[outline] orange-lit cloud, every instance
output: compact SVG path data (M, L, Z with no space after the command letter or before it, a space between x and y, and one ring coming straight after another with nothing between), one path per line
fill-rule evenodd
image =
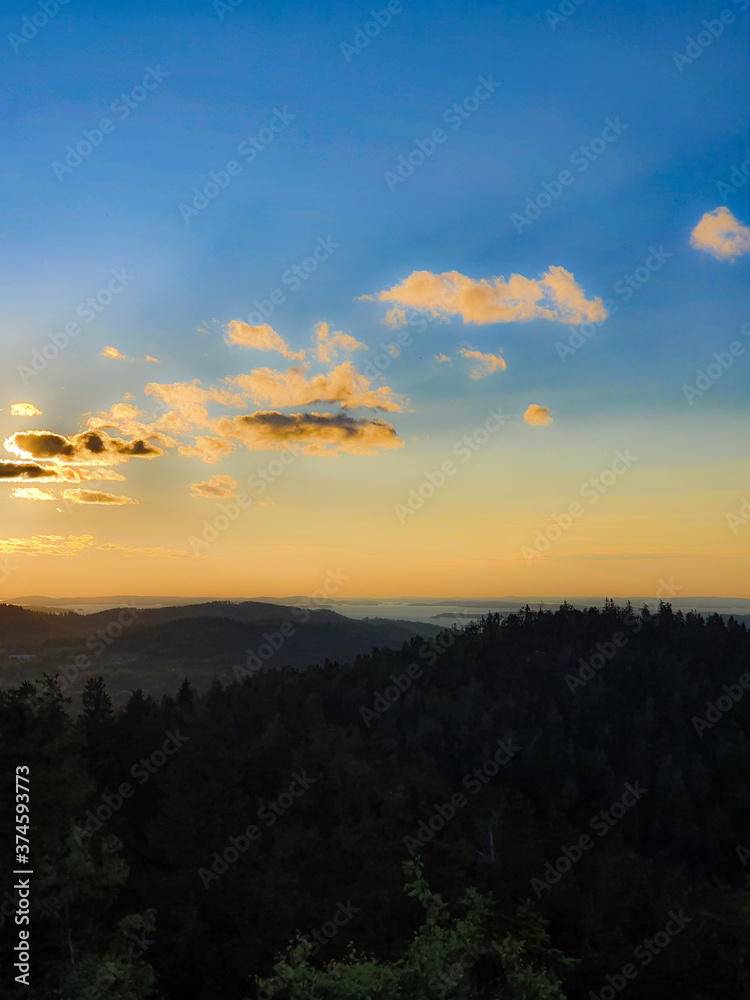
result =
M190 495L197 498L222 499L236 496L238 484L234 478L228 475L213 474L205 481L190 484Z
M469 349L461 348L458 353L463 357L480 361L481 363L470 370L470 377L476 380L487 376L497 371L504 371L507 367L506 363L500 354L487 353Z
M274 411L262 411L251 414L220 419L217 426L224 436L238 439L250 450L286 450L296 446L306 455L334 455L339 453L369 455L376 454L379 449L395 449L403 445L392 426L379 419L355 418L343 414L311 413L284 414Z
M552 418L549 414L549 408L541 406L537 404L530 404L524 413L523 418L525 422L533 426L545 426L553 422Z
M226 343L266 351L275 351L290 359L304 359L305 351L292 352L282 337L267 323L256 326L249 325L238 320L231 320L225 328Z
M345 408L365 407L393 412L402 412L404 403L385 385L372 390L368 378L357 372L349 362L343 362L328 373L306 377L307 365L295 366L283 372L267 368L259 368L246 375L240 375L227 380L231 385L257 404L279 407L301 406L322 402L338 403Z
M144 360L149 363L161 363L160 360L150 355L146 355Z
M229 454L236 450L235 443L216 436L206 435L200 435L195 437L193 444L180 446L177 453L182 457L197 457L206 464L215 464Z
M126 496L116 495L104 492L83 490L81 489L65 489L62 493L63 499L69 502L76 504L118 505L138 505L139 501Z
M692 232L690 241L693 248L709 253L719 260L732 260L739 256L750 253L750 228L737 220L727 207L721 206L710 212L705 213Z
M125 356L116 348L111 346L105 346L100 355L101 357L109 359L124 360L130 360Z
M79 554L83 550L91 546L95 541L94 536L88 535L73 536L45 535L35 535L27 537L0 538L0 553L7 554L66 556Z
M184 432L193 427L209 427L211 423L206 404L213 402L223 406L240 406L243 399L225 390L206 389L201 386L199 378L189 383L174 383L170 384L148 383L145 388L145 393L161 401L166 411L154 424L166 431L176 433Z
M434 360L441 364L443 363L450 362L451 359L446 355L442 353L434 355Z
M40 489L36 487L20 487L12 490L10 494L11 498L18 499L24 499L38 501L54 501L56 498L54 494L47 490Z
M29 431L15 433L4 441L6 450L25 459L51 460L59 462L99 465L112 465L127 461L131 458L154 458L163 454L162 450L141 439L130 441L110 437L101 431L88 431L68 437L48 431Z
M124 481L125 477L113 470L104 468L89 469L73 468L68 466L50 465L38 462L20 462L2 459L0 463L0 482L25 482L32 481L38 483L79 483L85 481L110 480L115 481Z
M319 361L327 363L334 359L339 352L352 352L359 349L367 350L366 345L358 341L352 336L339 331L332 331L326 322L319 322L315 328L316 352Z
M42 411L33 404L25 402L11 404L10 413L12 416L25 417L33 417L42 415Z
M387 322L395 327L406 322L403 306L425 311L436 317L459 315L464 322L477 324L519 322L541 319L572 324L604 319L607 314L600 298L589 300L570 272L559 266L552 266L535 281L513 273L507 281L501 276L475 280L454 271L437 274L427 271L415 271L400 284L369 297L397 305L388 315Z

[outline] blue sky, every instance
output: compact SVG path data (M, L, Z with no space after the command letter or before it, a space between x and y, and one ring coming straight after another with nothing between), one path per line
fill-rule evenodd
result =
M594 447L600 429L614 449L618 431L629 426L652 464L746 458L748 352L691 408L680 389L733 340L750 315L747 297L748 256L724 261L690 247L690 233L704 214L724 204L741 223L750 224L750 183L722 198L716 187L749 155L747 54L750 2L619 5L586 1L552 27L543 5L404 3L366 48L347 58L342 50L384 5L220 5L70 0L24 45L10 37L40 6L11 0L1 9L5 114L2 150L2 342L5 397L32 400L45 415L32 426L68 435L82 429L85 415L107 409L125 393L141 393L146 382L216 381L248 370L249 353L226 345L221 330L232 320L248 321L254 303L280 287L286 296L268 321L295 351L308 346L314 323L325 321L375 350L394 339L382 303L357 299L402 283L413 271L458 272L475 280L514 273L535 280L551 266L564 266L590 299L612 299L620 307L565 364L554 345L569 340L573 326L548 321L472 324L455 317L429 326L379 380L411 400L394 422L407 447L353 477L405 477L404 464L430 462L460 431L500 402L517 415L532 401L551 408L555 425L518 444L532 464L541 448L573 456ZM76 304L105 287L114 268L134 279L49 368L24 387L15 372L33 348L75 316ZM384 175L441 125L448 138L393 191ZM234 158L242 169L206 208L186 222L179 208ZM574 181L520 233L510 219L568 168ZM726 8L735 19L681 72L673 57ZM283 273L308 257L320 238L340 245L295 292L281 282ZM63 175L52 166L107 116L115 126L81 163ZM472 382L458 348L503 353L508 371ZM626 303L615 283L644 264L654 246L672 255ZM570 157L601 135L608 118L627 126L582 173ZM244 138L260 134L280 109L289 120L250 164L237 152ZM481 76L497 87L455 130L443 115L474 92ZM111 104L140 85L151 67L164 73L162 81L121 120ZM171 457L133 475L166 491L180 461ZM98 356L110 344L137 361L116 364ZM443 366L431 360L441 352L453 360ZM261 355L252 364L276 364Z

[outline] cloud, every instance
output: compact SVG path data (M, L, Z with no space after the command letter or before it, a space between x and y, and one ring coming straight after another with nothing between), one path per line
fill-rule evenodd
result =
M207 410L207 404L211 402L224 406L241 406L243 401L242 397L234 396L226 390L204 389L198 378L189 383L174 383L170 384L148 383L145 388L145 393L161 401L167 411L152 425L168 432L181 433L193 427L209 427L212 422Z
M48 431L29 431L15 433L4 441L6 450L22 458L54 460L58 462L103 465L119 464L132 458L154 458L163 454L162 450L142 439L130 441L110 437L100 431L87 431L68 437Z
M11 416L28 417L33 417L42 415L42 411L33 404L25 402L11 404L10 411Z
M78 536L38 535L26 537L0 538L0 554L14 554L34 556L78 556L85 550L93 548L102 551L117 552L127 556L135 554L152 557L207 558L191 552L160 547L136 547L113 543L98 544L95 536L86 534Z
M23 499L39 501L53 501L57 499L54 494L47 490L40 489L36 487L19 487L11 491L10 497L16 499Z
M709 253L719 260L732 260L739 256L750 253L750 229L736 219L727 207L717 207L714 211L705 213L692 232L690 241L693 248Z
M73 536L45 535L36 535L27 537L0 538L0 553L7 554L66 556L76 555L93 544L95 540L94 536L88 535Z
M451 359L446 355L442 353L434 355L434 360L441 364L443 363L450 362Z
M387 315L386 322L394 327L406 323L404 306L425 311L436 317L459 315L465 323L485 324L489 323L522 322L538 319L574 324L606 318L607 314L600 298L589 300L570 272L559 266L552 266L535 281L513 273L507 281L501 276L475 280L454 271L437 274L427 271L415 271L400 284L376 294L374 299L396 303L396 308Z
M107 480L124 481L125 477L111 469L99 468L91 470L54 465L48 465L37 462L17 462L9 460L0 459L0 482L24 482L33 481L37 483L79 483L85 481Z
M130 438L143 438L163 447L176 447L179 442L173 437L163 432L165 428L174 429L173 425L178 418L169 412L148 423L142 419L150 415L127 402L112 404L108 411L102 411L87 420L88 428L94 430L114 430ZM188 425L180 419L179 430L186 429ZM127 398L132 398L131 394L126 394Z
M252 326L237 320L231 320L225 328L225 343L267 351L276 351L290 359L302 359L305 355L304 350L296 353L291 351L282 337L267 323L257 326Z
M178 455L182 457L196 457L200 459L206 464L215 464L229 454L236 450L236 446L233 442L225 440L219 437L207 435L200 435L195 437L193 445L181 445L178 449Z
M121 360L130 360L117 349L111 346L105 346L100 355L102 358Z
M41 483L80 481L75 470L61 468L57 466L49 466L34 462L16 462L8 460L0 459L0 481L13 482L35 481Z
M307 365L294 366L283 372L267 368L259 368L246 375L240 375L227 380L234 387L257 404L279 407L302 406L320 402L337 403L348 409L363 407L393 412L402 412L404 403L388 386L381 386L373 390L367 377L357 372L349 362L343 362L328 373L306 377Z
M237 495L237 489L238 485L235 479L228 475L213 474L205 481L190 484L190 495L197 498L223 499L233 497Z
M366 345L358 341L352 336L339 331L331 331L329 325L325 322L319 322L315 328L315 339L317 343L316 349L318 360L328 363L340 352L352 352L359 349L367 350Z
M525 422L533 426L545 426L553 422L552 418L549 414L549 408L541 406L537 404L530 404L524 413L523 418Z
M218 425L222 435L240 440L249 450L286 450L301 447L303 455L361 454L366 455L376 454L379 449L392 449L404 446L393 427L382 420L365 418L357 419L344 414L310 413L284 414L274 411L260 411L255 413L219 420Z
M146 355L144 360L147 362L152 363L161 363L160 360L150 355Z
M139 501L129 497L96 491L90 491L79 489L65 489L62 493L63 499L74 504L121 505L138 505Z
M500 354L485 353L475 350L460 348L459 353L462 357L479 360L481 364L473 368L470 372L470 377L476 380L487 376L497 371L504 371L507 367L506 363Z

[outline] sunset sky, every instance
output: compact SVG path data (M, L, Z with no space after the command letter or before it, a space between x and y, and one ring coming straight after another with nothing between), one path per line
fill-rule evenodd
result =
M535 11L526 4L272 4L96 0L8 0L2 9L4 121L2 148L0 414L0 598L126 593L241 597L311 594L335 573L348 578L334 596L654 595L670 580L675 594L747 597L750 536L749 396L750 358L750 134L747 129L750 0L721 5L573 3Z

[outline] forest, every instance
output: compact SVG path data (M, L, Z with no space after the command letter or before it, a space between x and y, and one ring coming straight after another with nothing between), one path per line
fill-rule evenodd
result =
M134 689L124 705L115 706L102 676L88 677L80 706L71 702L54 672L0 691L1 788L0 991L3 996L51 1000L517 1000L643 1000L738 1000L750 996L750 635L734 618L675 612L668 603L638 610L607 600L605 608L524 609L501 619L498 614L345 661L261 671L199 691L189 675L169 697ZM27 923L17 894L18 870L31 869ZM13 858L17 822L28 822L28 860ZM18 768L28 777L28 808L13 813ZM19 930L28 927L28 981L19 962Z

